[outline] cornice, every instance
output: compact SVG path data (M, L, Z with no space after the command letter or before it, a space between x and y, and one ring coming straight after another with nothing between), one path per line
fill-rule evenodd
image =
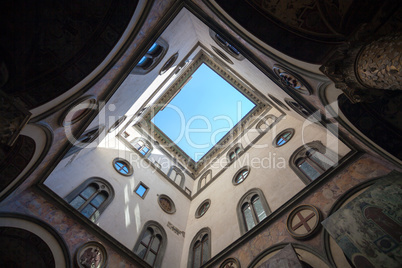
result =
M157 142L169 153L175 158L179 160L194 176L197 176L209 162L219 156L222 151L226 149L229 144L244 131L250 127L256 118L258 118L264 112L272 108L268 103L264 101L255 93L259 92L245 83L243 79L222 62L214 58L210 57L203 48L194 58L191 63L186 69L181 76L177 78L161 97L147 110L142 119L135 126L142 129L148 134ZM209 151L197 162L192 159L177 145L156 126L151 122L152 118L170 102L186 84L190 80L192 75L203 63L213 70L256 105L256 106L244 117Z

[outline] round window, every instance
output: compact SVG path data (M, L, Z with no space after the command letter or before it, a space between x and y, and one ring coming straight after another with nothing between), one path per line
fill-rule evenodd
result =
M308 84L299 76L290 71L285 69L285 68L277 66L276 65L273 69L273 70L278 79L284 86L302 94L309 95L310 95L312 91Z
M242 168L239 172L237 172L233 179L233 184L236 185L240 184L241 183L248 177L249 173L249 169L247 166L246 168Z
M270 94L267 95L277 104L281 107L288 111L290 111L290 109L281 101L272 95Z
M175 54L169 58L166 62L162 67L159 73L161 75L163 74L171 68L176 61L177 59L179 54L177 53Z
M115 130L116 129L125 121L126 117L125 114L124 116L120 118L110 127L108 131L109 133Z
M284 145L293 137L295 130L291 128L284 130L277 135L273 142L273 146L276 147L280 147Z
M124 176L129 176L133 174L133 168L132 166L127 160L119 158L117 158L113 160L113 166L117 172Z
M174 202L167 196L163 194L159 196L158 201L159 205L162 209L164 211L167 213L171 214L175 213L176 210Z
M197 208L195 217L198 218L202 217L207 211L209 208L211 203L209 199L208 199L204 201L203 201L199 207Z

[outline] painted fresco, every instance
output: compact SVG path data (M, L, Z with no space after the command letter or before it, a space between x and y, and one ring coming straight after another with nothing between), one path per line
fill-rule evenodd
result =
M303 268L303 266L297 256L291 244L289 244L268 260L264 262L256 268L273 268L277 267L290 268Z
M401 245L402 231L402 173L394 172L384 177L346 205L322 222L323 226L335 240L342 249L347 257L353 262L356 267L382 267L386 268L397 267L401 267L402 259L402 249Z

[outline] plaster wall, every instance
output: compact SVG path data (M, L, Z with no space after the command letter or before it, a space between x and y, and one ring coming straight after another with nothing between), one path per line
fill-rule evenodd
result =
M350 149L325 129L317 124L301 121L291 116L287 116L268 132L254 145L225 170L221 175L212 182L191 201L186 232L187 236L184 245L181 267L185 267L188 258L190 243L196 233L204 227L209 227L211 231L211 238L212 244L211 257L221 251L240 236L237 208L240 199L249 190L255 188L261 189L272 213L297 193L306 186L289 167L289 158L294 151L304 144L312 141L319 140L327 147L341 156L346 156ZM273 147L272 142L279 132L290 127L295 128L295 133L292 139L285 145L281 147ZM250 172L245 181L237 185L233 185L232 180L236 173L244 166L250 166ZM211 205L208 211L200 218L196 219L194 215L199 205L206 199L211 199Z
M184 237L175 233L167 227L168 221L180 230L185 230L190 200L151 167L147 166L139 155L126 148L122 150L125 146L121 142L118 149L112 149L98 148L81 157L79 161L75 161L51 174L45 182L46 185L62 198L66 197L73 190L87 179L91 177L101 177L108 181L113 187L115 194L114 198L98 219L97 225L116 239L129 249L133 248L144 223L150 220L160 223L166 231L168 244L163 263L164 267L174 267L177 259L181 259L181 252L175 249L183 247ZM130 176L122 176L113 169L112 161L117 157L122 157L130 161L134 168L134 174ZM170 197L175 204L177 211L173 214L167 214L160 207L157 201L160 194L164 194ZM134 190L141 181L150 189L143 200Z

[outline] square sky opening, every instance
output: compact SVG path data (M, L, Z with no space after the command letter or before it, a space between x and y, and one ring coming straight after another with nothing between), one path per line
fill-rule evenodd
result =
M153 117L151 121L158 128L171 140L192 159L197 162L211 149L239 122L256 106L255 104L224 79L204 63L192 74L192 76L177 94L172 98L170 102Z

